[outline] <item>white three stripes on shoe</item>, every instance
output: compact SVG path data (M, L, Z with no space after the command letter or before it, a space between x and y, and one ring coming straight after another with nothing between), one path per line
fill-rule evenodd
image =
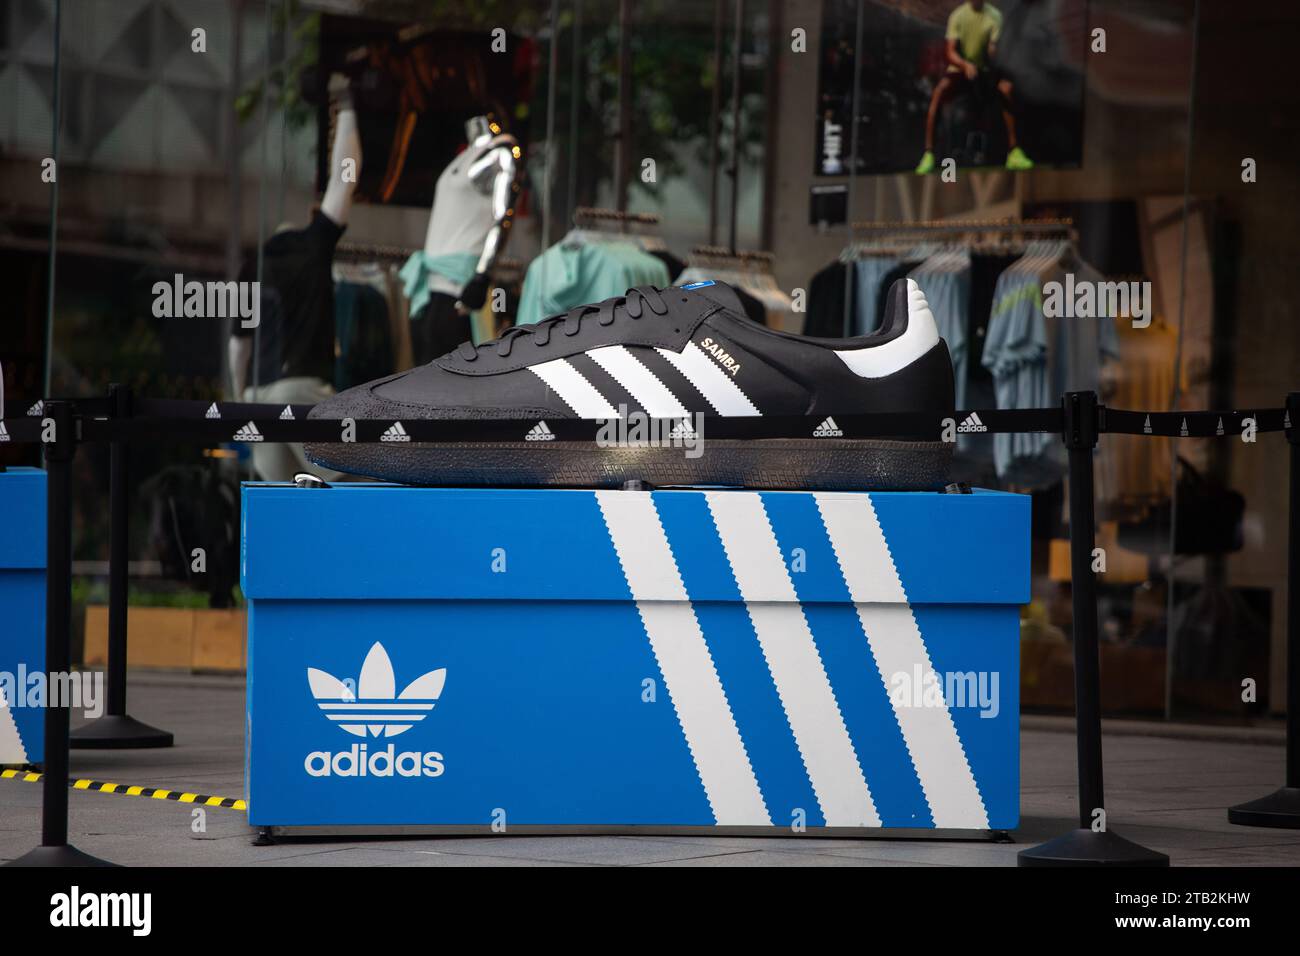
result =
M683 403L634 353L623 346L610 346L591 350L584 353L614 378L651 417L681 418L691 414ZM760 416L761 412L740 387L691 341L681 354L662 348L655 349L699 391L719 416ZM556 359L528 367L580 418L589 419L615 418L618 414L611 402L576 368L566 359Z
M619 491L596 491L597 500L656 659L718 825L733 826L773 824L713 660L690 601L650 493Z
M645 411L648 416L663 418L683 418L691 413L662 381L624 346L616 345L589 350L586 354L617 381Z
M748 492L705 492L705 496L815 793L827 826L881 826L881 821L820 656L759 494Z
M528 367L535 374L570 407L580 419L617 418L617 411L585 377L565 359L557 359Z
M891 674L911 674L917 666L926 674L934 669L896 569L869 494L814 493L815 498L852 601L887 691ZM937 828L987 828L988 816L948 707L908 706L889 697ZM861 582L871 582L871 592L864 591Z
M761 414L759 410L728 374L724 371L693 342L689 342L680 354L664 348L655 349L665 359L696 388L721 416L757 416Z

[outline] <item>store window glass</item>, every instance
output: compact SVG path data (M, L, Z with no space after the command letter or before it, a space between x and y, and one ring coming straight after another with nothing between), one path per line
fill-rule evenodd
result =
M58 102L58 203L55 238L45 394L62 397L105 397L110 383L121 383L142 399L215 402L229 394L226 341L240 302L223 300L224 283L237 279L257 229L269 115L245 123L236 109L240 91L264 70L268 40L276 31L272 7L263 3L66 0L60 3L6 4L6 15L24 24L39 14L58 19L57 62L45 80ZM238 448L157 444L132 447L130 465L132 602L170 608L229 607L238 603ZM87 661L102 660L108 543L106 446L86 445L76 462L76 635L85 635Z
M1297 185L1284 172L1298 129L1285 70L1287 30L1213 0L555 0L547 3L264 0L36 0L4 5L0 27L0 123L3 268L15 317L2 354L7 400L20 405L46 395L100 396L115 381L146 397L217 404L253 400L296 407L629 287L713 279L737 286L748 317L773 329L826 338L878 329L892 281L910 277L925 291L954 360L959 408L1054 405L1065 389L1095 390L1108 406L1156 411L1277 406L1300 365L1287 259L1296 242ZM1285 439L1207 441L1107 434L1096 457L1103 708L1112 715L1243 721L1282 707ZM286 480L310 464L290 448L232 440L216 447L140 446L132 451L132 583L135 602L237 608L238 481L252 477ZM1065 713L1074 705L1065 466L1059 439L984 435L973 426L959 435L953 479L1033 497L1033 599L1022 615L1022 699L1025 709ZM89 445L78 457L77 557L82 604L101 602L106 542L106 451ZM239 283L234 312L187 314L186 283ZM40 163L57 157L58 217ZM207 541L207 572L193 571L190 541ZM259 320L245 326L238 303L255 305Z
M7 416L26 409L45 394L49 245L54 194L53 172L55 79L58 54L54 4L6 4L0 12L0 99L6 106L0 113L0 193L4 209L0 231L0 267L9 296L4 318L0 320L4 341L0 362ZM0 445L0 465L38 465L39 461L34 449Z
M1244 301L1263 311L1268 280L1242 285L1240 270L1267 268L1266 216L1294 205L1289 184L1269 195L1243 186L1239 144L1264 120L1262 107L1196 80L1242 72L1218 69L1261 27L1193 2L919 3L829 0L803 7L802 18L821 21L816 78L786 62L818 104L811 204L819 235L778 232L776 245L786 284L812 280L808 323L826 334L870 330L881 309L871 301L891 279L909 274L925 288L956 360L959 404L972 409L1054 404L1065 389L1094 389L1112 407L1164 410L1237 407L1245 400L1277 405L1294 362L1291 343L1240 380L1245 349L1236 347ZM1241 720L1268 713L1267 694L1279 692L1281 553L1264 529L1284 526L1281 512L1268 515L1264 473L1279 487L1282 457L1231 443L1107 435L1096 459L1104 709L1112 714ZM1027 710L1068 710L1073 704L1069 565L1061 443L968 434L958 444L958 478L1034 496L1034 600L1023 612L1022 699ZM1252 216L1262 258L1240 259ZM1247 677L1262 690L1244 701L1241 682Z
M1296 386L1300 350L1295 299L1289 292L1291 252L1297 248L1300 189L1291 170L1300 131L1294 88L1285 78L1285 58L1296 11L1285 4L1263 4L1247 18L1228 3L1199 3L1193 78L1194 108L1188 135L1189 166L1180 269L1186 276L1181 310L1182 360L1177 386L1180 406L1251 410L1275 405ZM1282 434L1243 435L1224 442L1175 441L1178 471L1170 619L1170 708L1175 717L1210 715L1226 718L1280 713L1285 707L1285 648L1288 445Z

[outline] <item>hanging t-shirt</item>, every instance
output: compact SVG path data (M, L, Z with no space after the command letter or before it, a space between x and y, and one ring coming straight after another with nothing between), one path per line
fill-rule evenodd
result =
M874 333L880 326L884 314L877 309L884 277L899 266L900 259L890 256L865 256L853 261L854 278L857 288L856 308L853 313L850 334L856 336Z
M968 351L966 341L971 277L970 258L967 253L958 258L954 253L952 258L944 258L931 270L928 260L910 274L926 297L935 320L940 337L946 342L953 365L956 407L965 409Z
M846 280L850 266L837 259L818 272L812 279L809 285L806 320L803 335L822 338L840 338L844 336L845 320L845 298L847 293L850 299L849 310L857 309L857 287Z
M267 239L263 245L259 326L256 330L234 323L233 336L248 338L257 333L256 379L252 367L249 371L249 381L264 385L283 378L309 377L332 382L335 362L334 285L331 268L336 246L345 229L318 210L306 228L279 232ZM251 258L241 271L240 281L256 281L257 259Z
M335 324L337 345L333 383L337 392L393 372L393 352L387 302L384 295L372 285L345 281L337 284L335 292Z
M648 250L649 254L663 262L668 271L670 283L676 283L688 264L666 249Z
M1102 364L1118 357L1120 349L1113 316L1071 316L1051 317L1044 315L1041 276L1032 271L1007 270L999 279L982 358L983 365L992 373L998 408L1028 408L1056 406L1065 391L1100 391ZM1066 449L1057 436L1044 433L995 434L994 451L998 475L1006 482L1028 488L1043 488L1063 478L1067 467ZM1103 276L1084 262L1071 266L1076 282L1101 283ZM1065 271L1057 269L1047 279L1064 283Z
M1046 371L1048 339L1041 308L1041 292L1038 275L1030 271L1007 270L998 279L981 362L992 374L997 407L1006 409L1040 407L1052 404ZM1033 433L996 434L993 441L994 457L998 475L1006 482L1029 488L1043 487L1059 479L1064 471L1064 456L1054 456L1051 451L1052 443L1063 446L1056 436Z
M580 305L622 295L630 288L645 285L664 287L669 285L668 271L664 262L631 243L609 242L561 243L546 250L531 263L525 276L516 323L520 325L532 324Z

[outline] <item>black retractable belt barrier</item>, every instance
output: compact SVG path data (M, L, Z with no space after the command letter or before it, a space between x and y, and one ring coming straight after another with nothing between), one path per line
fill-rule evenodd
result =
M1097 585L1092 566L1095 529L1093 490L1093 457L1099 434L1099 406L1095 392L1070 392L1063 399L1064 428L1063 436L1068 449L1069 511L1079 804L1079 828L1041 845L1018 853L1020 866L1168 866L1169 858L1110 832L1105 818L1100 708Z
M1237 805L1228 810L1228 822L1241 825L1300 829L1300 393L1290 393L1286 405L1286 433L1290 448L1288 569L1287 574L1286 764L1284 786L1273 793L1253 801Z
M67 688L71 654L71 565L72 543L71 506L71 468L77 440L71 404L52 400L44 405L43 427L53 426L52 441L46 442L47 490L46 662L47 679L44 722L45 775L43 781L41 845L6 865L56 867L112 865L70 846L67 841L70 703L59 690Z
M107 681L107 697L105 714L72 732L70 746L77 749L136 749L169 747L173 745L173 735L138 721L126 714L128 613L128 583L129 497L128 446L123 441L113 441L110 447L110 540ZM109 389L111 417L121 419L129 418L133 414L131 390L127 385L112 384Z

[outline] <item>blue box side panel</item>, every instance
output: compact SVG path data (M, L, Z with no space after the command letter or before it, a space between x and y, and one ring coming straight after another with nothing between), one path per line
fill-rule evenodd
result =
M960 675L947 705L988 814L990 829L1012 829L1019 825L1020 730L1020 704L1019 609L1013 606L973 607L947 606L914 606L913 611L935 670L940 675Z
M584 491L494 491L364 486L306 490L288 487L244 485L243 492L243 552L241 586L248 597L337 599L518 598L627 600L628 590L593 493Z
M23 669L28 676L44 671L45 664L45 572L41 570L0 569L0 670L13 676L15 682ZM16 706L9 709L26 753L26 762L39 763L43 761L43 707Z
M890 699L890 677L880 672L812 495L763 495L765 511L803 610L803 615L860 765L844 771L862 773L884 827L902 828L935 827L923 786ZM790 808L805 807L808 826L824 824L806 769L757 639L709 510L701 496L663 495L655 500L688 593L696 593L701 582L730 582L729 604L697 603L694 607L775 823L788 822ZM911 608L935 674L969 674L988 694L986 707L978 695L966 696L964 680L955 683L962 692L946 703L993 828L1011 828L1018 817L1018 664L1019 616L1015 606L953 604Z
M259 602L256 606L255 673L250 669L249 820L252 825L403 824L490 824L501 810L508 824L711 824L714 818L634 605L608 602L519 605L512 602ZM433 668L447 668L445 688L428 718L394 737L354 737L331 722L315 704L305 668L317 667L343 680L356 679L364 655L375 639L381 640L392 662L397 690ZM338 754L363 744L371 754L392 745L398 753L438 754L445 771L437 777L311 776L303 767L312 753ZM643 699L647 679L659 690L653 703Z
M626 600L628 593L595 492L571 490L505 490L406 488L366 485L307 491L284 486L246 485L243 490L244 549L241 584L249 598L465 599ZM945 495L911 492L865 494L725 491L717 494L758 497L773 521L780 512L796 515L801 527L790 548L819 548L828 541L818 502L832 497L861 499L850 520L864 529L878 521L888 546L880 560L893 563L912 603L1022 603L1028 599L1028 498L1004 494ZM839 591L843 578L837 563L809 563L803 583L806 601ZM661 512L679 502L705 502L702 491L653 492L652 501ZM728 600L729 585L702 578L691 592L694 601Z
M489 824L502 812L508 824L710 825L716 821L675 707L593 493L356 488L344 493L249 487L246 494L245 577L250 586L247 786L253 825ZM658 579L680 579L733 722L763 802L774 826L826 824L809 758L821 731L797 740L790 709L829 705L843 722L838 763L820 762L821 788L845 775L860 779L884 827L938 826L926 794L945 793L946 769L964 759L970 771L943 811L960 826L979 826L964 811L953 817L954 799L999 830L1018 821L1018 603L1028 596L1028 499L1009 495L873 494L835 509L836 541L868 545L862 576L896 581L891 589L855 587L859 593L894 595L888 616L854 604L816 495L730 492L758 498L768 527L729 557L705 494L657 491L650 498L672 554ZM380 723L353 736L319 707L307 678L309 667L355 683L374 643L382 642L392 666L389 692L362 698L393 698L411 681L446 667L446 686L430 714L391 737ZM796 698L782 697L757 628L769 607L744 603L736 575L763 571L787 578L802 607L766 640L797 641L799 657L825 673L810 683L795 674ZM939 723L900 711L876 655L901 646L944 676L973 681L974 695L938 701L947 714ZM362 751L372 755L392 745L395 754L434 760L440 775L341 775ZM923 780L916 748L935 742ZM492 550L502 548L509 573L492 571ZM317 556L344 550L353 562L320 562ZM362 600L321 599L335 587Z
M908 493L872 494L871 499L893 561L911 604L957 603L1026 604L1030 599L1031 575L1029 542L1031 498L1025 495L976 493L972 495L931 495ZM978 521L966 516L972 507L980 509Z
M4 527L0 537L0 569L13 568L44 569L46 565L46 535L47 507L46 474L43 470L30 468L12 468L0 473L0 513L4 518Z

